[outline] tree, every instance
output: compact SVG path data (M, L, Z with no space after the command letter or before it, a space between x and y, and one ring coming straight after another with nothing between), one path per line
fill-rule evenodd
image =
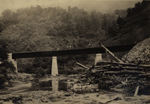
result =
M117 20L117 24L119 25L119 29L121 29L123 25L125 25L127 22L125 18L121 18L120 15Z
M132 8L128 8L127 11L127 17L131 16L132 14Z
M7 9L3 11L2 14L3 21L6 26L11 25L9 24L14 24L18 23L18 17L17 13L16 13L11 10Z
M114 36L118 33L119 29L119 27L116 21L113 21L112 25L108 32L108 33L110 36Z
M12 63L12 62L7 61L8 56L7 55L6 51L4 49L0 48L0 88L4 88L5 86L5 84L3 83L8 82L10 86L11 84L10 80L11 78L9 75L9 73L14 73L15 72L15 68L13 64Z
M8 57L7 52L8 52L7 45L5 41L0 41L0 60L1 62L6 61Z
M10 62L6 59L8 59L7 51L8 52L7 48L7 44L4 42L0 41L1 46L0 47L0 88L3 88L4 87L4 83L7 82L11 85L10 79L12 78L7 74L12 73L16 72L15 71L15 68L13 64L11 63L13 62Z
M125 18L127 15L127 10L121 10L123 9L119 10L118 9L114 11L115 14L123 18Z

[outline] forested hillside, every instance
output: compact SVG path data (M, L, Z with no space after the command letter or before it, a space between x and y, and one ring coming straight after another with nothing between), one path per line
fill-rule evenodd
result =
M130 44L137 43L145 39L150 37L150 1L144 0L140 3L141 2L136 3L134 8L128 8L127 11L127 16L125 18L119 17L118 16L117 22L119 27L118 31L115 31L111 32L112 37L113 36L110 40L110 37L105 44L108 45L110 42L115 45L118 44ZM113 34L114 33L116 34Z
M89 12L83 10L76 7L68 7L68 10L63 9L58 7L54 8L51 7L47 8L43 8L39 6L35 6L37 7L23 8L25 9L19 9L15 12L14 12L10 10L6 10L2 13L2 17L0 19L0 29L1 33L0 40L3 41L7 42L9 46L9 50L12 52L32 51L36 51L55 50L68 48L84 48L88 47L88 44L93 45L97 40L98 42L101 38L105 38L107 36L108 32L113 24L116 24L117 15L113 14L103 14L99 12L93 11L89 13ZM119 13L119 10L116 12Z

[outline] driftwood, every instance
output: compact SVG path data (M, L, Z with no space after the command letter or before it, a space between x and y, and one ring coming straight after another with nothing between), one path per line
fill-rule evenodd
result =
M150 77L150 73L142 73L144 74L140 74L139 73L138 78L146 78Z
M102 65L107 64L117 65L128 66L134 66L146 68L150 68L150 65L141 65L130 63L126 63L114 62L110 62L105 61L101 62L98 62L97 65L99 65L104 64Z
M88 69L90 69L84 65L80 63L76 62L76 64L83 68Z
M94 64L90 69L89 67L89 71L90 71L94 68Z
M143 68L135 67L131 67L125 66L127 67L112 67L108 69L113 69L111 70L115 69L126 70L130 70L141 71L145 70Z
M112 65L107 64L109 65L105 65L97 66L97 65L93 67L96 68L107 68L111 66Z
M122 71L108 71L104 73L107 74L144 74L144 72L142 71L132 71L128 70L124 70Z
M118 61L122 63L125 63L123 61L118 58L109 50L104 46L103 45L99 43L101 47L102 47L113 57Z

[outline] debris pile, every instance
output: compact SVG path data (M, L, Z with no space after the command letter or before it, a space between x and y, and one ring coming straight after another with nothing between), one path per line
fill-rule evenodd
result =
M101 46L105 49L107 54L111 55L117 61L101 61L91 67L87 72L84 78L87 78L89 83L97 83L99 88L105 90L111 90L120 91L128 95L133 95L135 96L139 94L150 94L150 86L150 65L142 63L141 64L139 59L138 62L139 63L132 63L131 60L129 61L121 60L118 58L109 50L104 46L101 43ZM87 67L79 63L75 63L82 67L86 69L88 69ZM134 47L133 49L134 51L135 47L139 46L141 44L136 44L138 45ZM150 38L149 40L144 40L147 41L145 42L150 41ZM146 58L146 62L148 59L149 58ZM141 46L143 46L143 41L142 44ZM128 55L131 53L129 51L129 53ZM129 56L128 57L128 59L130 59ZM131 59L133 59L134 55ZM145 54L148 55L147 53ZM149 51L145 51L147 52ZM144 55L143 57L145 57ZM143 62L145 62L144 60ZM132 50L131 51L132 53ZM147 90L149 91L146 91Z

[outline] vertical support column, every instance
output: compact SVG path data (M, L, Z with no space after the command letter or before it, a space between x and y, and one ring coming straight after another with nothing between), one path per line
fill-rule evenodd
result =
M58 84L59 86L58 79L57 78L53 78L52 81L52 91L58 91Z
M52 76L56 76L58 73L57 58L58 57L54 56L52 58L52 65L51 74Z
M102 55L103 54L100 53L96 54L95 62L94 65L98 64L96 63L102 61Z
M11 64L13 64L15 68L15 72L18 73L17 62L17 60L16 59L12 59L12 53L8 53L8 61L11 62L13 63Z

